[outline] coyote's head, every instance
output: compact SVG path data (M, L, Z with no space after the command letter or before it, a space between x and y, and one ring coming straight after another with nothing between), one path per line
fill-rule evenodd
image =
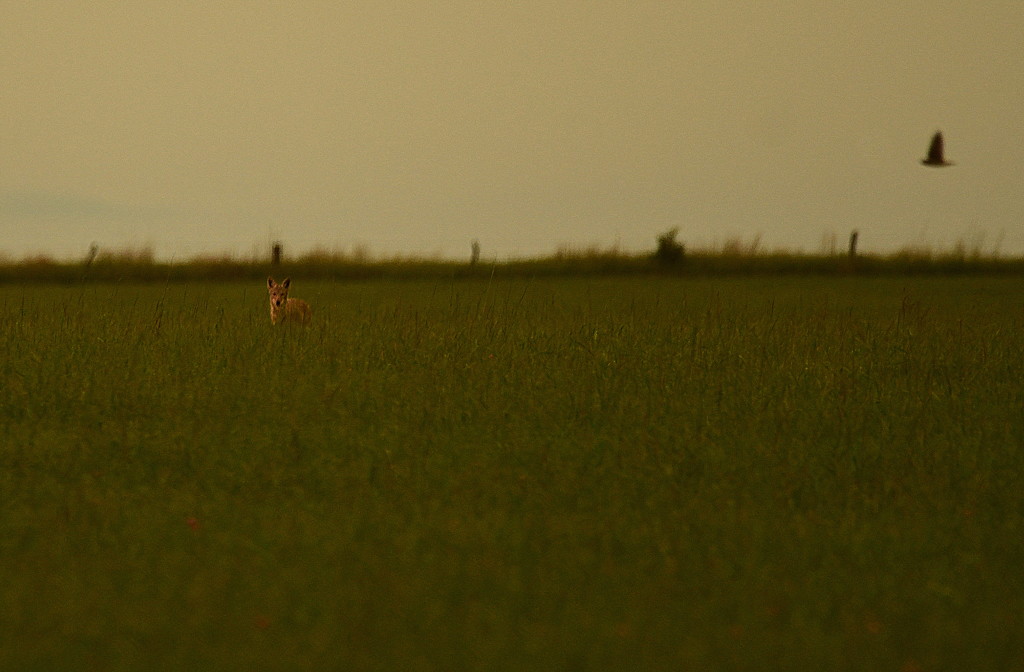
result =
M288 296L288 290L290 283L290 278L287 278L278 285L272 277L268 277L268 290L272 309L281 309L287 304Z

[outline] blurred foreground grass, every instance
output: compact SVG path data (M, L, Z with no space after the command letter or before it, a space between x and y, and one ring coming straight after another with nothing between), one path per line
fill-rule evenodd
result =
M263 284L6 286L0 305L0 670L118 669L615 670L631 669L942 670L1024 669L1024 363L1024 280L1016 278L486 279L313 284L298 277L291 292L314 305L314 326L306 331L270 327Z

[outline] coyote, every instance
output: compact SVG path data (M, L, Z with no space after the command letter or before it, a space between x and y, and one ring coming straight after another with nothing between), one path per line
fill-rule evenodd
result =
M290 283L290 278L286 278L282 283L278 284L272 277L268 277L268 289L270 301L270 313L272 323L276 325L280 322L293 322L303 325L308 325L311 320L312 312L308 303L300 299L288 298L288 291Z

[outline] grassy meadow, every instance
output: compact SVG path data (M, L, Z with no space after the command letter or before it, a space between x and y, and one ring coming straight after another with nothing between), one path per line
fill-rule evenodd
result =
M0 285L0 670L893 670L1024 670L1024 277L528 277L315 282L293 274L292 295L310 301L315 317L309 330L271 327L264 282Z

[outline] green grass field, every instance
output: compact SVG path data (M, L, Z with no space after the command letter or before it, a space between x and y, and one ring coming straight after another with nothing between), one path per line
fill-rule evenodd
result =
M0 286L0 670L900 670L1024 670L1024 278L528 278L313 283L294 276L292 294L314 305L314 325L307 330L270 327L264 284Z

